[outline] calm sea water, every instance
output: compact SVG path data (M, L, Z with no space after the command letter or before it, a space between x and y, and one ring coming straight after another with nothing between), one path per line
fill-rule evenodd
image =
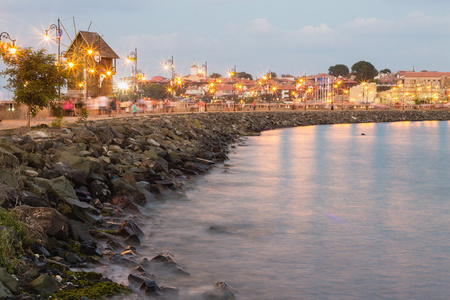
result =
M152 204L147 207L148 223L146 245L143 249L148 257L168 250L191 276L187 279L160 278L158 283L181 287L180 299L200 299L199 295L219 281L226 281L237 290L239 299L450 299L450 156L450 122L403 122L396 123L339 125L302 127L264 132L261 136L248 138L243 145L236 148L225 165L219 166L189 189L186 196Z

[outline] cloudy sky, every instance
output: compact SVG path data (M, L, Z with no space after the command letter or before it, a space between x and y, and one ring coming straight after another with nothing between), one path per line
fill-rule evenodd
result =
M144 71L147 77L159 75L167 76L160 66L173 55L177 74L187 75L195 59L197 66L207 62L209 75L213 72L224 74L233 67L257 77L270 70L280 74L300 75L327 72L329 67L336 64L344 64L349 67L361 60L369 61L379 70L389 67L392 71L417 69L422 70L450 71L450 0L330 0L314 1L292 0L114 0L0 0L0 31L6 31L23 47L45 47L52 53L56 52L55 44L44 44L41 39L45 29L60 18L68 34L73 38L75 30L97 31L121 58L117 63L119 77L131 75L131 68L125 64L126 55L138 48L138 68ZM69 39L65 36L63 42L68 45Z

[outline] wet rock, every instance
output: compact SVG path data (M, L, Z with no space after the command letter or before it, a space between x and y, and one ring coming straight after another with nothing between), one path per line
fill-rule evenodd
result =
M137 266L137 263L128 258L124 257L123 256L119 254L116 254L110 257L110 261L111 263L123 266L129 267L133 267L133 268Z
M161 272L184 276L189 276L190 274L181 268L179 264L175 262L171 254L169 253L165 253L158 255L149 261L146 257L140 263L141 266L153 272L157 273L157 274Z
M205 293L202 295L204 300L231 300L236 299L235 295L236 293L234 288L225 282L217 282L214 288L214 291Z
M142 284L140 288L140 290L144 291L147 295L153 295L162 296L162 291L160 287L156 284L156 281L147 279Z
M123 221L120 225L117 234L121 236L125 236L127 237L132 235L135 234L138 236L143 236L144 234L140 227L137 224L134 220L130 218L130 219Z
M68 222L70 231L70 235L73 239L82 243L90 242L94 241L94 239L89 232L89 230L93 229L93 226L91 226L83 222L78 221L74 220L69 220Z
M126 212L136 214L140 214L140 210L136 204L135 204L131 195L125 195L123 196L117 196L115 197L111 200L111 204L119 207Z

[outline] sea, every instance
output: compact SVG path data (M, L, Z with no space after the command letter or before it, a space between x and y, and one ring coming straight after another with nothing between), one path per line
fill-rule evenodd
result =
M190 276L162 276L157 279L157 284L179 287L178 299L200 299L219 282L225 282L234 289L237 299L450 299L450 122L444 121L320 125L265 131L259 136L244 138L230 150L229 160L216 166L206 175L185 186L185 193L148 204L145 209L146 237L140 252L150 258L164 252L171 253L174 259Z

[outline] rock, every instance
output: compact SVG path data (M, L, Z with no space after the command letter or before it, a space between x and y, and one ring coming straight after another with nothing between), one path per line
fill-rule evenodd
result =
M120 224L119 229L117 233L118 235L128 237L134 234L138 236L143 236L144 234L140 227L131 219L129 219L124 221Z
M141 266L157 274L161 273L169 273L177 275L186 276L190 276L189 272L184 271L179 264L175 262L171 254L169 253L165 253L158 255L149 261L146 257L140 263Z
M19 281L5 270L6 269L0 268L0 282L8 289L9 289L12 293L17 294L20 292L20 288ZM1 296L0 298L1 300Z
M153 295L162 296L162 292L161 288L157 285L155 281L153 280L146 279L142 284L140 288L140 290L144 291L147 295Z
M75 192L79 200L85 202L90 203L92 200L91 196L87 188L88 187L83 186L78 188L77 189L76 187Z
M44 188L48 191L53 193L57 198L63 198L67 197L77 199L75 191L70 181L64 176L61 176L56 178L51 179L39 178L41 177L34 178L35 183L39 186Z
M80 243L93 242L94 240L90 233L89 234L89 230L93 229L94 227L82 222L74 220L70 220L68 221L70 232L70 234L73 239L80 242Z
M137 205L133 202L133 199L131 195L126 195L122 196L118 196L114 197L111 201L111 204L119 207L123 210L128 213L140 214L140 210Z
M57 238L58 239L66 240L68 238L69 228L66 217L65 217L56 210L52 208L48 207L40 207L20 206L16 208L16 210L24 221L31 226L42 229L48 236Z
M236 293L233 287L229 285L225 282L217 282L214 288L214 291L205 293L202 295L204 300L232 300L236 299L235 294Z
M18 185L18 174L16 174L10 170L6 169L0 169L0 183L5 184L11 187L16 188Z
M66 177L69 180L77 187L81 186L85 186L87 183L87 175L82 171L73 167L68 164L64 162L57 162L53 167L53 168L45 172L42 176L45 178L50 179L62 176Z
M89 174L91 167L92 164L90 160L86 158L75 155L67 151L60 151L56 153L56 155L59 159L59 161L64 162L76 169L83 171L85 174Z
M89 189L91 192L92 197L100 199L101 202L105 202L111 199L111 191L110 191L108 186L103 182L99 180L94 180L90 185Z
M47 274L43 274L36 279L31 282L31 285L39 294L44 295L49 295L55 293L58 289L58 287L55 281L52 277Z
M110 262L116 264L128 267L133 267L133 268L137 266L137 263L136 263L130 259L126 258L119 254L116 254L110 257Z
M14 295L12 293L4 284L0 282L0 299L14 299Z
M58 211L69 217L85 221L94 224L101 220L101 216L100 211L91 205L87 203L79 201L79 200L68 197L63 198L59 200L61 200L57 207Z
M4 149L5 148L0 147L0 166L3 167L17 167L20 163L18 158L11 153Z
M50 205L48 199L44 197L39 196L30 191L24 190L23 190L19 192L19 201L20 205L25 205L35 207L47 207Z

